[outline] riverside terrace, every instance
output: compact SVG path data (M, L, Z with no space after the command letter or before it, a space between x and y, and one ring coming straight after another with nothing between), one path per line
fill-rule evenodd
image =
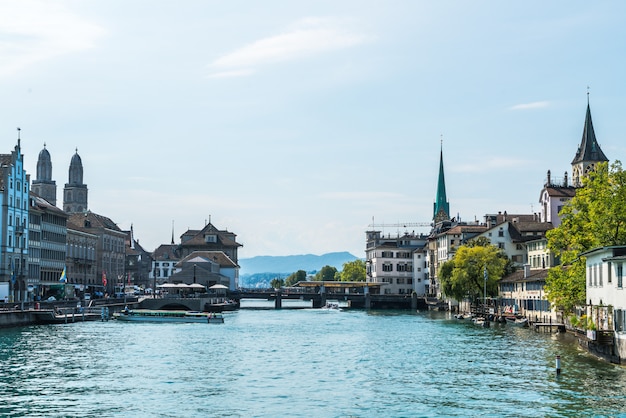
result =
M243 289L231 296L237 300L246 299L257 299L274 300L276 309L282 309L282 299L292 299L312 300L312 308L320 308L325 306L328 299L332 300L347 301L350 308L375 309L407 309L415 310L428 308L424 298L419 298L415 295L388 295L380 294L380 288L386 283L347 282L335 281L302 281L289 288L260 290L256 289Z

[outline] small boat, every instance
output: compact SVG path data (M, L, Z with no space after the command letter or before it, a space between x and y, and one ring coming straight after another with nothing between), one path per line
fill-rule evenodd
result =
M139 309L133 310L125 309L120 312L113 315L114 319L130 322L150 322L173 323L195 323L195 322L212 324L219 323L224 323L224 316L220 313L216 313L189 311L157 310Z
M79 322L101 320L101 314L92 309L76 308L78 309L65 309L43 310L38 310L33 312L37 322L47 324L57 324Z
M339 303L335 302L327 302L325 306L321 309L336 310L341 310Z
M472 318L473 323L478 326L485 328L488 328L490 325L490 320L482 317L474 317L476 318Z
M524 318L510 317L505 317L506 319L506 323L514 326L521 327L527 327L528 325L528 318L522 317Z

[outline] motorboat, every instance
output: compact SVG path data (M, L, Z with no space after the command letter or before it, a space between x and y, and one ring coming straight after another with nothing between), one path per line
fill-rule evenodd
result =
M521 327L526 327L529 325L528 322L528 318L524 317L519 318L517 317L505 317L506 321L506 323L514 326Z

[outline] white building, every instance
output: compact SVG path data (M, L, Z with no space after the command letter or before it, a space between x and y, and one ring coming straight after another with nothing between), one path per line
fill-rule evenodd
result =
M621 363L626 363L626 293L624 275L624 267L626 263L626 246L613 246L594 249L580 255L586 256L586 287L587 317L593 322L595 329L587 334L591 341L590 348L594 351L600 351L605 350L604 354L616 356Z
M425 257L425 251L427 239L426 235L418 235L406 232L402 235L398 234L393 238L390 234L386 237L379 231L366 231L366 283L387 283L381 289L382 294L411 294L415 291L420 297L426 294L427 277Z

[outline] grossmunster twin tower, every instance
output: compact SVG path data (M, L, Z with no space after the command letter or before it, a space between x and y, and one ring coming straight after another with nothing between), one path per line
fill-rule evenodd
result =
M0 224L0 292L8 302L29 301L53 296L70 298L109 294L120 291L127 285L139 285L146 288L173 278L181 282L195 280L204 285L223 284L232 289L237 286L238 278L237 251L241 244L237 243L235 234L215 228L210 222L199 230L188 230L182 235L180 244L175 244L173 230L171 244L161 246L152 253L145 251L134 238L132 226L129 231L123 231L109 218L88 210L88 188L84 182L82 161L77 151L70 160L68 181L63 188L63 209L57 207L57 186L52 176L52 161L45 144L38 157L36 178L30 187L30 175L25 172L19 128L17 144L11 154L0 154L0 197L2 209ZM61 278L74 286L63 286L62 295L58 290ZM186 263L187 258L194 260Z

